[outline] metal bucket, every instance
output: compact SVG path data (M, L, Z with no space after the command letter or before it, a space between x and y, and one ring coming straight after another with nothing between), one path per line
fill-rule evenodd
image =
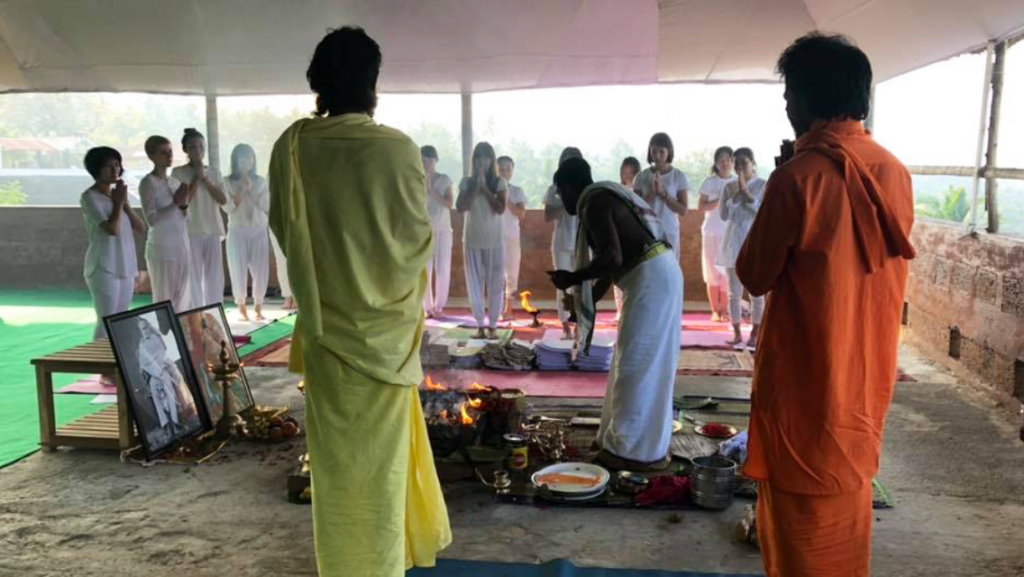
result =
M691 491L694 502L702 508L714 510L724 510L732 505L735 487L736 463L729 459L717 455L694 458L690 476L691 480Z

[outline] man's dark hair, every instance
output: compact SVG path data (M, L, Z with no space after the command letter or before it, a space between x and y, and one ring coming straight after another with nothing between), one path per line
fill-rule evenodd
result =
M426 145L421 147L421 157L426 158L439 159L438 153L435 147L431 145Z
M500 164L503 162L507 162L510 163L513 167L515 166L515 162L512 158L512 157L506 155L498 156L497 163Z
M581 190L593 183L590 164L581 158L569 158L560 165L554 176L554 181L557 188L561 189L565 188L575 190Z
M649 143L647 155L647 162L650 164L654 163L650 148L657 146L658 147L667 148L669 152L667 160L667 164L671 164L674 159L674 148L672 140L667 133L660 132L654 134L651 138Z
M382 61L380 46L361 28L347 26L330 30L317 46L306 74L311 90L317 94L315 114L321 117L356 112L372 113L376 106L376 85Z
M788 91L799 96L814 119L825 120L847 117L858 120L865 120L869 114L872 79L872 69L866 54L845 37L840 35L825 35L818 32L812 32L796 40L780 55L775 70L783 77Z
M632 156L629 156L624 159L620 165L620 169L627 166L631 168L633 172L639 174L641 171L641 165L638 159Z
M94 179L98 178L103 166L111 159L116 159L121 166L122 162L122 157L120 153L112 147L101 146L89 149L85 156L83 163L86 170ZM122 165L118 176L123 175L124 169Z

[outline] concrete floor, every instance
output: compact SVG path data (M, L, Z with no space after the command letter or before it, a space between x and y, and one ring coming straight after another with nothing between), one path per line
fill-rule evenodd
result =
M118 576L123 575L315 575L309 508L285 502L285 475L303 449L300 443L268 446L239 443L229 448L219 460L197 467L164 465L147 468L121 462L110 452L67 450L52 454L37 454L0 471L0 575ZM1017 419L907 349L901 351L901 365L919 382L898 384L889 422L880 478L893 495L897 508L876 512L873 566L877 576L943 576L1024 577L1024 445L1018 439ZM452 558L531 562L567 557L580 565L760 573L758 550L733 541L732 531L743 510L739 503L723 514L687 510L675 524L666 512L550 509L492 504L487 490L471 483L445 486L456 541L443 555ZM297 379L281 369L248 369L255 396L262 404L290 404L301 419L303 405L294 385ZM736 396L750 392L748 379L702 378L680 378L677 392Z

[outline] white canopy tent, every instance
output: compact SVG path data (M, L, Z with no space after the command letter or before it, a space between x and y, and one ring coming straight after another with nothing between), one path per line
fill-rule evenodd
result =
M781 49L800 34L816 29L848 34L871 56L879 82L1024 30L1024 3L1020 0L632 0L377 0L193 0L182 2L147 0L0 0L0 91L94 91L226 95L305 93L308 88L303 74L314 46L329 26L362 25L383 46L384 60L380 90L389 93L473 93L511 89L666 82L774 82L773 64Z

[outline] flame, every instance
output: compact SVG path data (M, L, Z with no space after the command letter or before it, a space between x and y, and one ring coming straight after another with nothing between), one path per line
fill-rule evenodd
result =
M470 407L474 409L478 409L483 405L483 401L480 399L469 399L469 403Z
M477 382L475 382L470 385L469 390L475 392L490 392L493 388L486 386L482 385Z
M520 297L521 305L525 311L531 314L535 313L540 310L532 306L530 302L530 297L532 296L532 292L528 290L520 292Z
M426 390L441 391L447 391L448 389L444 384L435 384L429 374L426 378L425 384Z
M474 423L474 419L469 414L467 410L467 403L460 403L461 423L464 425L471 425Z

